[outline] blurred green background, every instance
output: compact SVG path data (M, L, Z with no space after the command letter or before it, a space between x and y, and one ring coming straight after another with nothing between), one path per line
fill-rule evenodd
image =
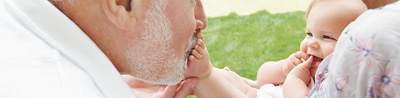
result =
M264 10L250 15L240 16L234 13L229 14L228 16L208 18L208 27L203 32L207 49L208 49L211 61L214 67L220 68L227 67L241 76L252 80L256 79L258 69L264 62L271 61L278 61L286 58L291 54L299 50L299 45L306 34L304 33L305 27L305 12L303 11L291 12L272 14ZM188 98L192 98L195 96L191 96Z
M214 67L220 68L227 67L239 74L240 76L255 80L256 78L258 68L265 62L270 61L278 61L286 58L291 54L299 50L299 46L306 34L304 33L305 27L305 12L297 11L299 12L289 12L285 13L271 14L264 10L247 16L239 16L234 13L224 17L208 18L208 27L203 31L204 33L206 46L209 52L211 61Z

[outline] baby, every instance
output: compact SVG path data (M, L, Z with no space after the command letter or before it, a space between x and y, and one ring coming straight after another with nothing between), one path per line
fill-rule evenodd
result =
M360 0L314 0L310 7L311 11L308 12L306 30L307 35L300 45L300 51L312 57L306 61L311 61L302 63L304 64L298 64L299 67L292 69L285 79L283 86L283 92L285 97L306 97L309 93L310 89L314 86L315 79L320 79L328 72L325 72L316 76L317 68L319 73L320 72L325 69L318 69L321 62L331 54L334 50L337 40L347 25L352 22L367 9L364 3Z
M311 76L314 76L317 69L322 60L332 52L335 46L336 42L344 28L351 22L355 20L366 8L362 1L356 2L340 0L316 0L311 4L307 15L306 36L300 46L300 51L290 55L287 59L280 61L266 63L260 67L257 77L257 83L243 78L228 69L223 70L221 69L213 68L208 56L208 52L204 44L204 39L200 33L198 34L199 39L190 56L189 57L188 66L191 66L190 72L196 72L191 74L191 77L195 77L199 78L198 84L194 89L195 95L199 97L214 98L214 97L223 98L237 98L252 97L250 98L271 96L271 93L264 94L267 92L258 91L254 88L259 88L263 85L272 83L275 84L280 84L284 83L283 89L284 91L283 95L286 97L294 97L307 96L309 91L308 86L312 86L313 84ZM275 97L283 97L281 96L272 96ZM303 66L299 68L295 66Z

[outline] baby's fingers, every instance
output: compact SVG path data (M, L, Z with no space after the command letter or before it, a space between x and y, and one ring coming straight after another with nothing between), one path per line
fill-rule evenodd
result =
M311 56L301 51L299 51L295 53L295 57L299 59L304 59L305 60L309 58Z
M313 56L310 56L309 59L301 64L300 64L296 66L304 68L309 69L310 68L313 61Z
M295 59L294 62L293 62L296 67L298 65L304 62L300 59Z

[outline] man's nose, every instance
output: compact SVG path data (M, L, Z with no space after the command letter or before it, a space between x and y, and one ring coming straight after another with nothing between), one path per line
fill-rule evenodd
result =
M196 25L196 29L203 30L207 27L207 20L203 7L201 0L196 0L195 13Z
M309 39L311 40L307 43L307 47L309 47L315 49L319 49L320 47L316 39Z
M207 24L204 24L204 22L200 20L196 20L196 30L202 30L206 28Z

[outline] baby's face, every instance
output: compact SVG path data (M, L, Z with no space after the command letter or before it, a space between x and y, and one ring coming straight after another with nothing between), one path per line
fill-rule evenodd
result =
M306 31L306 36L304 40L302 42L300 46L300 50L306 53L314 56L314 60L312 64L312 68L311 69L312 75L314 75L316 70L323 59L332 53L336 44L337 40L339 37L344 28L351 22L349 22L343 19L344 18L341 13L342 10L340 10L335 6L330 6L329 3L325 3L321 2L321 3L315 6L310 12L307 20Z

